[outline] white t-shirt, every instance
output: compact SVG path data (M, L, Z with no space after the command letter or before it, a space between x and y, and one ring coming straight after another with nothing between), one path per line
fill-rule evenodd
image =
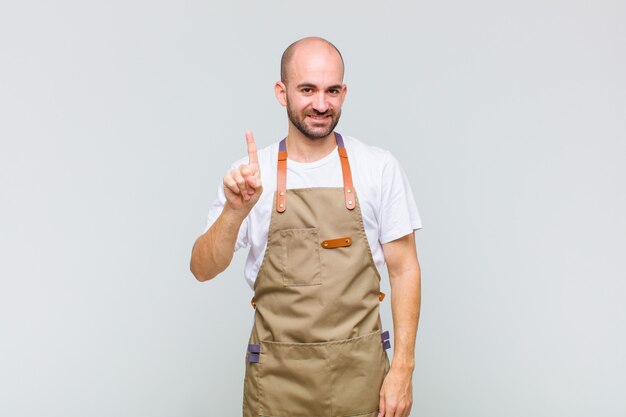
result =
M355 189L359 200L364 226L375 264L380 272L385 265L382 244L392 241L421 228L421 221L407 177L396 159L387 151L363 143L349 136L343 136L344 142L349 159ZM252 289L265 253L274 195L276 189L278 142L258 151L259 166L263 189L262 195L241 226L235 246L235 251L245 247L250 247L244 271L245 278ZM339 156L336 148L322 159L307 164L287 159L287 188L334 187L343 187L343 180ZM219 185L217 196L209 210L205 232L209 229L222 212L225 201L223 185ZM246 156L232 164L231 169L249 161Z

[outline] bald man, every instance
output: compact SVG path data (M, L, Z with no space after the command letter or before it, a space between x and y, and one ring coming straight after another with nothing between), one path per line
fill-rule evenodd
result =
M383 417L407 417L412 407L412 377L414 366L414 348L420 309L420 273L413 232L421 227L420 217L406 176L391 153L336 132L347 90L343 82L344 62L336 46L321 38L304 38L285 49L281 62L281 79L274 87L277 101L287 109L288 129L284 139L258 151L251 131L245 132L248 156L234 163L224 178L208 215L206 230L196 241L192 251L191 270L199 281L209 281L229 266L235 250L250 247L244 276L253 290L254 323L247 348L243 406L243 417L275 416L286 417ZM386 264L390 277L394 346L391 365L387 355L391 336L380 321L379 307L385 295L380 292L380 272Z

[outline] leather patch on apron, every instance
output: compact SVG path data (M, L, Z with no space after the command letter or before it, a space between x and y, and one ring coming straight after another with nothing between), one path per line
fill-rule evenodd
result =
M352 239L348 237L343 237L345 238L339 238L335 239L325 240L321 243L322 248L327 249L332 249L342 247L347 247L351 246L352 242Z

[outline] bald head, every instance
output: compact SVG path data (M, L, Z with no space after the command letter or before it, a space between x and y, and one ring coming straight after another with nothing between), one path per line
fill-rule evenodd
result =
M316 37L308 37L299 40L291 44L284 52L281 59L281 82L286 83L289 77L291 64L294 58L295 57L300 54L307 54L318 53L333 54L337 56L341 62L341 76L343 80L343 72L344 64L342 56L339 50L330 42L322 38Z

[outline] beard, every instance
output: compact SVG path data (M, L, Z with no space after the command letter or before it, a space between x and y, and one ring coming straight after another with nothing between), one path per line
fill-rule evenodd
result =
M341 114L341 109L337 112L330 108L325 112L319 112L313 109L308 110L301 116L289 105L289 101L287 99L287 113L290 121L306 138L313 140L323 139L332 133L339 121ZM330 124L327 126L323 126L313 127L306 124L308 116L330 116Z

